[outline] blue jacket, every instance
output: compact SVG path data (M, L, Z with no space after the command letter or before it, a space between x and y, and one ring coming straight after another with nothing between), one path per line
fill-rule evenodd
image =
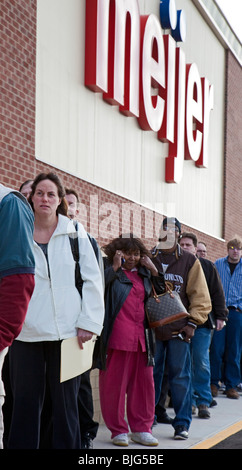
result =
M239 262L236 266L232 276L231 275L230 269L228 261L228 257L224 257L219 259L215 261L215 265L219 273L222 283L224 291L226 303L227 307L232 306L242 311L242 257Z
M25 198L19 193L15 192L0 185L0 271L0 278L10 275L19 274L34 274L35 270L35 263L33 251L33 238L34 216L30 206Z

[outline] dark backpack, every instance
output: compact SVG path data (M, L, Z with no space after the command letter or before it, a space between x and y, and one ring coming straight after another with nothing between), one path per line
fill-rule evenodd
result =
M77 289L80 294L80 295L82 299L82 294L83 280L81 276L79 261L79 249L78 236L74 237L69 237L72 252L75 263L75 284ZM91 235L87 233L90 242L93 248L95 254L98 262L98 246L96 241ZM75 227L76 231L78 230L78 226L77 222L73 222Z

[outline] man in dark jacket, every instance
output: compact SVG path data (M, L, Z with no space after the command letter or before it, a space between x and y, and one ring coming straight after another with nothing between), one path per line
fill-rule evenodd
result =
M3 447L2 441L3 431L2 408L4 400L4 388L2 380L2 370L4 359L9 347L20 332L27 312L28 305L34 289L34 274L35 264L33 252L33 224L34 218L33 213L25 197L11 189L0 184L0 231L1 235L0 240L0 448Z
M176 415L172 424L175 430L174 439L186 439L192 418L191 387L191 369L190 342L198 325L203 323L208 320L208 315L211 310L211 303L206 281L200 262L194 255L182 250L178 243L181 230L180 222L176 218L163 219L163 229L160 238L160 243L153 250L153 262L159 270L163 270L165 281L170 283L172 289L178 292L184 305L188 310L190 317L171 323L160 328L156 328L156 349L154 375L156 398L156 403L158 403L160 397L165 361L167 360L168 373L172 402Z
M211 331L216 328L217 332L221 330L225 324L228 311L226 307L224 292L220 278L215 265L209 260L201 257L199 260L203 269L207 283L211 299L212 306L212 310L209 315L208 321L198 327L191 342L192 360L192 396L193 414L198 406L198 417L203 418L210 418L210 413L208 409L213 401L210 386L210 368L209 349L211 341ZM188 232L184 232L180 238L180 246L185 250L196 255L197 243L197 238L195 234Z

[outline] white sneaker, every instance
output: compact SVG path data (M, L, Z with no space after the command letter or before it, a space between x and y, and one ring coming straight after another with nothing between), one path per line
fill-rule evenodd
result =
M137 433L132 433L131 438L134 442L147 446L157 446L158 444L158 440L155 438L154 438L152 434L148 432L135 432Z
M128 439L128 435L124 433L122 434L120 434L114 437L112 441L114 445L121 446L128 446L129 443Z

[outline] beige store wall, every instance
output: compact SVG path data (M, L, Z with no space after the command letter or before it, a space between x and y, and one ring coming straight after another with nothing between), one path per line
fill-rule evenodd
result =
M168 149L167 144L161 143L154 132L140 130L136 118L128 118L120 114L117 107L113 107L104 102L101 95L92 92L84 86L85 0L39 0L37 12L37 68L36 139L36 158L113 192L161 213L175 214L183 223L220 238L222 232L223 200L223 154L225 54L222 46L203 19L191 0L176 0L176 6L185 10L187 21L187 35L186 42L179 46L185 51L187 63L196 62L201 77L205 76L214 86L214 109L211 114L209 147L210 151L209 169L197 169L193 161L185 161L183 178L180 184L165 184L165 159ZM154 14L159 17L159 0L139 0L140 14Z

